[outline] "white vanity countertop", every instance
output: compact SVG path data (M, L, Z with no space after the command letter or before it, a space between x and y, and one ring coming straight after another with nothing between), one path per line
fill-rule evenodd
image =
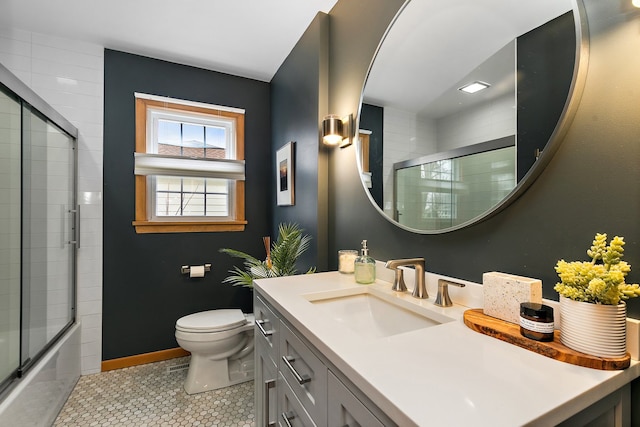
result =
M449 288L455 306L442 309L433 305L436 292L428 279L429 300L417 300L408 293L396 294L390 290L391 283L380 280L371 285L355 284L354 276L330 272L278 278L255 280L255 286L271 305L381 409L399 425L480 426L555 425L570 415L576 413L640 376L640 363L632 360L631 367L621 371L604 371L581 367L554 360L471 330L463 324L462 315L466 309L481 307L465 302L469 307L455 304L460 301L472 301L464 293L478 293L477 287ZM455 319L451 322L382 338L363 337L323 314L322 310L307 299L308 293L370 286L415 304L427 306L433 311ZM406 278L407 287L412 288L413 278Z

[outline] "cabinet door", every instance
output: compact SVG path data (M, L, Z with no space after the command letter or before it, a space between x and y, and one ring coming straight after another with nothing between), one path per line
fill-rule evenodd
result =
M326 425L327 414L326 410L327 400L327 368L308 346L302 342L286 325L282 324L280 331L280 351L279 370L303 406L317 425Z
M354 394L350 392L343 383L329 371L328 378L328 427L385 427L366 407L361 401L356 398Z
M260 340L256 340L255 347L255 405L256 427L270 427L276 425L277 413L277 393L276 388L277 368L270 356L268 346Z
M272 309L254 292L254 302L255 330L254 334L256 342L261 342L265 344L269 355L277 365L279 357L279 337L280 321Z
M592 427L627 427L632 425L631 416L631 408L632 404L631 397L631 387L629 383L620 388L559 424L556 425L559 427L571 427L575 426ZM633 423L634 427L638 423Z
M278 425L281 427L316 427L316 424L314 423L302 404L298 399L295 394L282 375L282 373L280 373L277 386L278 400L277 404L279 412L278 419Z

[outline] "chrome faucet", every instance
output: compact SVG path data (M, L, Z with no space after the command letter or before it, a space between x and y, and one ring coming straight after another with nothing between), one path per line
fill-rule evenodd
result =
M405 283L404 284L403 271L398 267L402 266L413 265L415 268L415 282L412 294L414 298L424 299L428 298L425 282L425 262L424 258L412 258L408 259L387 260L385 267L390 269L395 270L395 278L392 290L400 292L403 292L407 290Z

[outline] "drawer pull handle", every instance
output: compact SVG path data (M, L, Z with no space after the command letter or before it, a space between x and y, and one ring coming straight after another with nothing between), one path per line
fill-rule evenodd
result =
M311 376L310 378L307 374L301 376L292 365L291 363L292 363L296 360L294 357L290 356L282 356L282 359L300 385L302 385L311 381Z
M273 330L266 331L263 325L267 322L264 320L257 320L255 321L256 325L264 337L267 337L273 335Z
M288 412L283 412L281 415L287 427L292 427L292 425L289 421L295 418L295 413L292 412L294 411L290 411Z
M270 398L269 400L270 389L274 388L276 384L276 379L269 380L264 381L264 388L263 392L264 396L263 405L265 416L265 427L275 427L275 422L269 422L270 416Z

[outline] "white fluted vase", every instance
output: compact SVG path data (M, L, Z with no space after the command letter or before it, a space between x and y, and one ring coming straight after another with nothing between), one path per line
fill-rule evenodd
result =
M561 315L560 336L562 344L574 350L594 356L606 358L615 358L626 357L626 305L623 301L616 305L607 305L576 301L560 296L560 311Z

